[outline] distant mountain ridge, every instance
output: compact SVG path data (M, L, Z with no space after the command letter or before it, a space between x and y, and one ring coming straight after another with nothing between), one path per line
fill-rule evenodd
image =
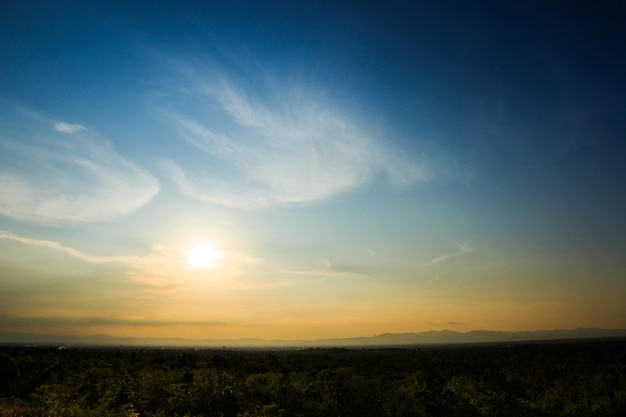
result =
M465 332L460 332L449 330L429 331L413 333L385 333L376 336L309 340L276 340L254 339L204 339L119 337L103 335L52 335L10 332L0 332L0 344L39 345L124 346L183 347L209 348L224 347L354 347L375 347L396 346L464 344L522 342L576 339L592 339L626 337L626 329L576 328L578 329L560 330L523 331L515 332L476 330Z
M375 336L345 339L335 339L339 344L344 345L352 343L359 345L368 345L372 346L385 345L393 346L433 344L461 344L507 342L516 342L546 340L573 339L591 339L613 337L626 337L626 329L579 328L567 330L562 329L545 331L523 331L515 332L476 330L466 332L459 332L450 330L430 331L415 333L387 333ZM334 339L328 339L323 342L332 342Z

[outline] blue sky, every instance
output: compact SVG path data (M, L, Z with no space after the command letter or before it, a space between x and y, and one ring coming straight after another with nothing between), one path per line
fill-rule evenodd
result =
M340 4L277 2L265 6L255 2L85 3L11 2L0 8L0 330L38 333L179 336L194 338L308 338L353 336L447 328L513 330L588 327L626 328L626 265L623 247L626 171L623 166L626 58L620 52L625 36L617 2L504 5L498 2L449 2L434 5L411 2Z

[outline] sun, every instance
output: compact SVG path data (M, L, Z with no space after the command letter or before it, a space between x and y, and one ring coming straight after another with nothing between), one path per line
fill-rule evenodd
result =
M196 242L191 250L183 250L182 253L187 259L192 268L197 269L207 269L217 267L216 261L221 257L221 253L215 249L210 243L204 242Z

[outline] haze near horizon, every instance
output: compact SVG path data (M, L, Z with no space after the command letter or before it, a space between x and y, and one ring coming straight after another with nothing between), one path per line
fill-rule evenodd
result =
M447 329L512 331L588 328L626 329L626 260L622 239L626 231L626 147L624 30L617 2L581 3L437 2L346 3L252 2L99 2L60 4L35 1L0 5L0 332L64 335L206 339L331 339Z

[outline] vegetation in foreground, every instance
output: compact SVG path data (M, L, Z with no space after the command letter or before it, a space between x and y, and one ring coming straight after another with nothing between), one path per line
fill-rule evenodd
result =
M0 348L0 417L62 416L83 417L130 416L153 417L213 416L218 417L295 416L395 416L626 416L626 340L581 342L404 349L312 349L291 351L74 348L69 349L6 346Z

